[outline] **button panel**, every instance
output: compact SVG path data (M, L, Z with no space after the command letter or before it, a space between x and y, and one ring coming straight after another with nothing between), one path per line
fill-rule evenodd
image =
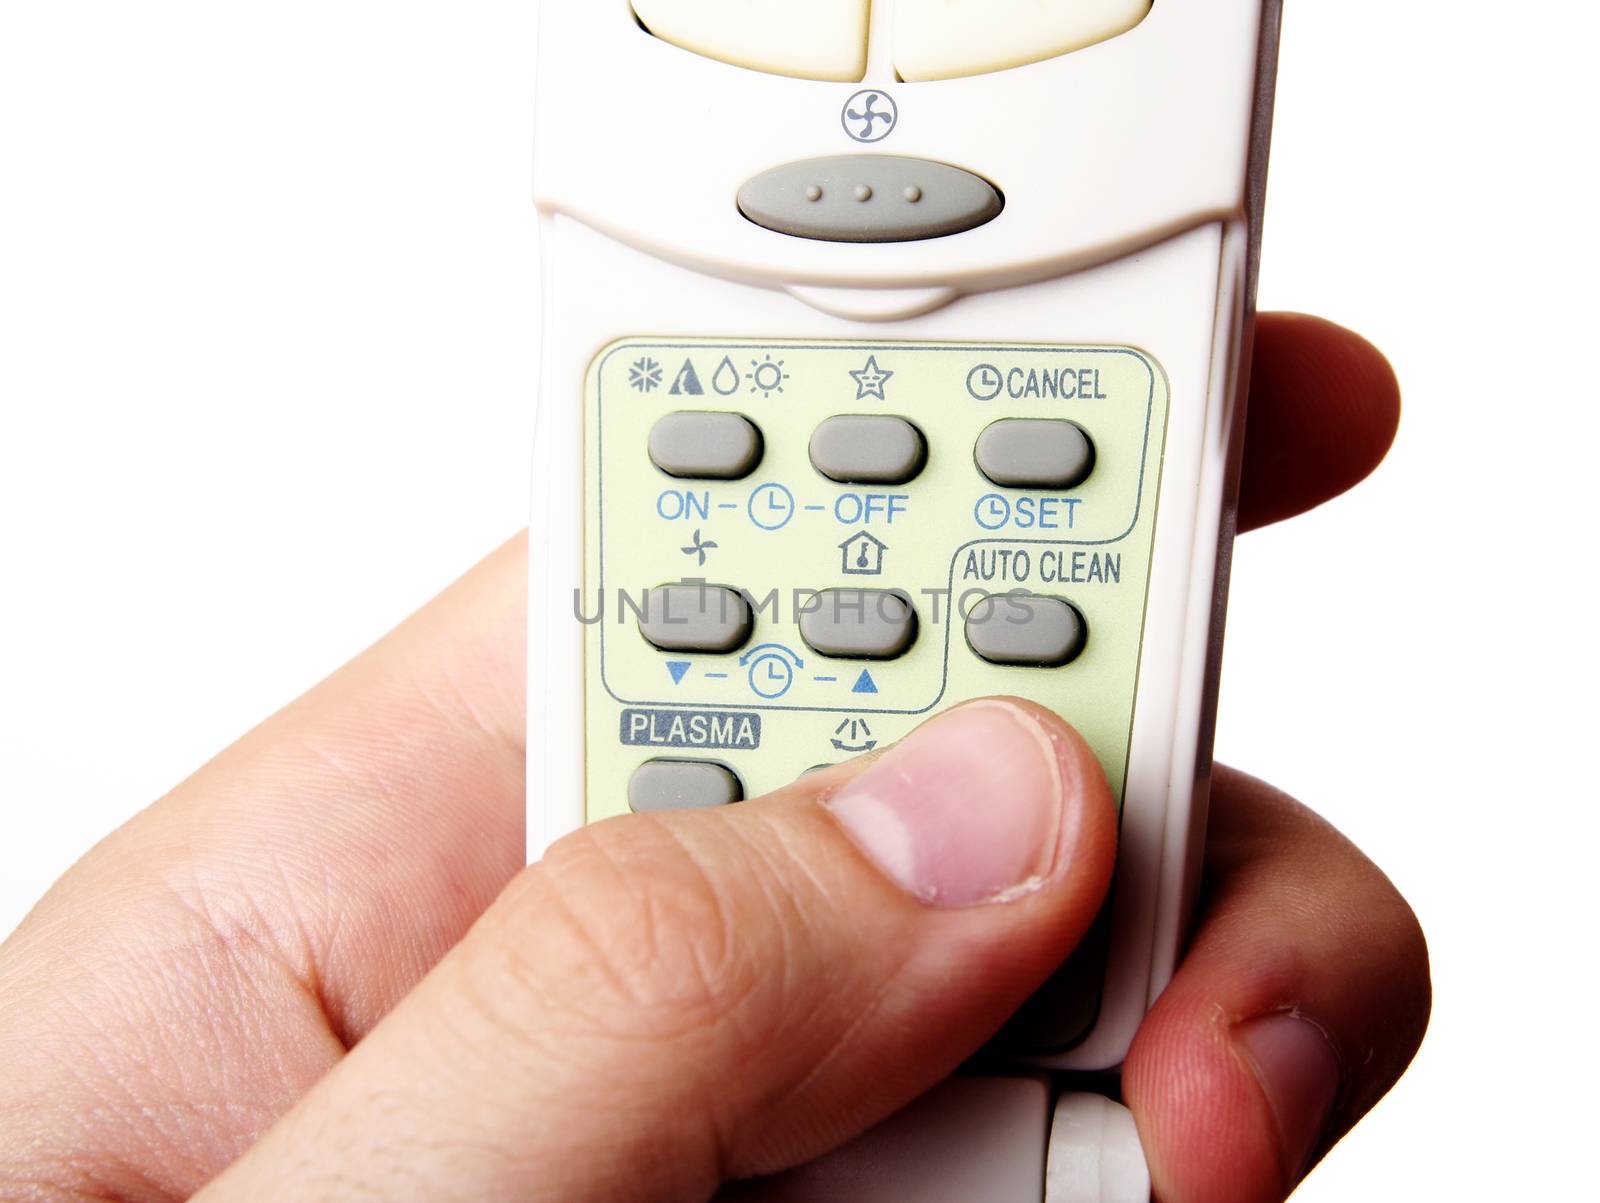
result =
M739 592L725 587L684 584L658 587L650 590L644 596L638 619L639 630L652 645L664 651L705 652L730 652L748 642L753 624L750 605Z
M1036 489L1070 489L1086 481L1094 465L1094 445L1082 428L1069 421L1054 419L1001 419L987 426L977 440L974 455L978 467L989 480L1000 486Z
M653 35L698 54L759 71L820 80L859 81L866 71L869 0L706 0L633 0L633 10L641 25Z
M639 766L628 780L627 796L630 809L636 813L728 805L742 800L744 795L738 777L723 765L706 761L653 759Z
M914 241L948 236L981 226L999 215L1003 206L999 193L982 177L950 165L921 159L884 155L861 154L824 157L785 164L754 177L739 190L737 203L744 216L759 225L791 236L828 241L867 243Z
M1033 0L1029 3L997 3L993 0L896 0L892 57L899 77L907 81L946 79L1006 69L1052 58L1122 34L1140 23L1151 8L1151 0Z
M815 765L840 763L890 744L945 707L990 694L1020 694L1066 716L1094 750L1118 799L1125 786L1167 418L1166 374L1148 356L1129 348L849 340L626 338L600 352L587 375L583 400L583 578L574 605L583 647L585 808L590 821L638 809L719 804L781 788ZM1048 1052L1068 1046L1094 1023L1105 944L1092 938L999 1039L1008 1047Z
M676 338L623 340L602 352L588 376L584 400L585 578L575 609L581 619L588 675L585 755L593 818L625 809L628 775L648 758L713 758L735 771L752 795L769 792L817 763L837 763L901 737L922 718L966 698L1016 691L1059 710L1081 727L1119 790L1132 711L1166 415L1165 375L1147 356L1126 348L918 342ZM1007 623L1013 593L1035 598L1027 624ZM978 600L1006 607L987 626L967 623ZM761 456L741 478L708 475L743 470L758 439Z
M676 477L732 480L748 476L761 461L762 443L760 432L748 418L734 413L698 411L678 411L659 418L649 432L648 451L651 462L662 471Z
M920 429L904 418L882 415L836 415L825 420L816 427L809 442L809 454L812 463L819 472L835 482L863 484L902 484L910 481L920 472L926 459L926 443Z

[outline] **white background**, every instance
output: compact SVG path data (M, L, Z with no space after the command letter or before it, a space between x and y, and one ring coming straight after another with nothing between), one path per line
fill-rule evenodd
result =
M533 2L6 0L0 22L0 934L90 842L395 622L523 523L537 353L534 224L528 200L535 26ZM1435 955L1436 1018L1413 1072L1296 1196L1300 1200L1557 1198L1576 1181L1592 1129L1595 880L1593 499L1600 444L1595 377L1594 18L1589 8L1303 0L1287 14L1261 305L1321 312L1365 332L1388 351L1406 386L1407 415L1392 459L1365 488L1290 526L1244 539L1237 560L1219 752L1320 807L1387 869L1421 914Z

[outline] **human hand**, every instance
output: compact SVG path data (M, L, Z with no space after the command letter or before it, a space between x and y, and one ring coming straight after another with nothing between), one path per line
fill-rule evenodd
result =
M976 702L931 720L890 751L815 774L767 798L712 812L633 816L574 832L534 867L522 868L524 556L520 541L501 550L387 638L258 728L87 854L0 948L0 1198L8 1200L474 1200L706 1199L723 1181L791 1166L843 1142L928 1088L972 1053L1063 958L1094 918L1112 868L1116 819L1099 765L1060 719L1017 701ZM1219 769L1214 787L1204 893L1189 953L1135 1041L1123 1077L1162 1203L1273 1201L1395 1081L1419 1042L1429 1008L1426 952L1411 912L1374 865L1311 812L1256 781ZM1325 500L1367 474L1388 447L1399 403L1387 365L1361 340L1317 320L1279 315L1259 322L1240 524L1272 522ZM961 799L982 793L1010 818L976 833ZM1011 755L964 756L974 744Z

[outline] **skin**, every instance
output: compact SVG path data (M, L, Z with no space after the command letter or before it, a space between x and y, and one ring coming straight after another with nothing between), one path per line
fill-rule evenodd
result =
M534 867L522 866L525 551L520 539L503 547L385 639L264 723L92 850L58 882L0 950L0 1200L326 1200L699 1200L727 1181L796 1164L843 1142L924 1091L973 1052L1079 939L1099 906L1114 861L1115 821L1102 775L1075 734L1052 714L1026 709L1055 751L1071 798L1049 869L1023 898L966 907L930 906L880 872L830 809L876 756L813 775L774 795L722 811L621 818L570 835ZM1426 945L1409 908L1374 864L1304 806L1241 773L1218 769L1197 925L1178 974L1140 1029L1123 1077L1162 1203L1262 1203L1278 1199L1387 1091L1414 1055L1430 1009ZM1309 509L1360 480L1382 460L1398 422L1398 388L1384 359L1357 336L1314 318L1264 314L1258 328L1240 517L1244 529ZM1337 1091L1302 1135L1238 1034L1255 1016L1301 1015L1328 1041Z

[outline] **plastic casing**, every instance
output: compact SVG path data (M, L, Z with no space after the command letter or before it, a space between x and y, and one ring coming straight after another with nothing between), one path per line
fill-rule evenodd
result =
M543 0L535 176L541 231L544 331L530 539L527 838L530 859L584 821L583 631L571 603L583 573L582 398L589 363L606 344L626 335L982 341L1130 345L1150 354L1168 374L1170 410L1111 921L1111 948L1099 1019L1085 1041L1044 1063L1058 1069L1101 1070L1119 1065L1144 1013L1172 976L1198 880L1253 309L1254 270L1277 38L1278 0L1160 0L1130 32L1055 59L989 74L926 83L897 83L888 59L884 0L877 0L866 79L858 83L819 82L765 74L702 57L650 36L636 24L627 0ZM790 238L745 221L734 202L741 183L781 162L855 151L922 157L966 168L997 184L1007 204L996 221L956 236L899 244L840 244ZM888 92L899 109L894 132L870 146L853 142L840 119L847 99L866 86Z

